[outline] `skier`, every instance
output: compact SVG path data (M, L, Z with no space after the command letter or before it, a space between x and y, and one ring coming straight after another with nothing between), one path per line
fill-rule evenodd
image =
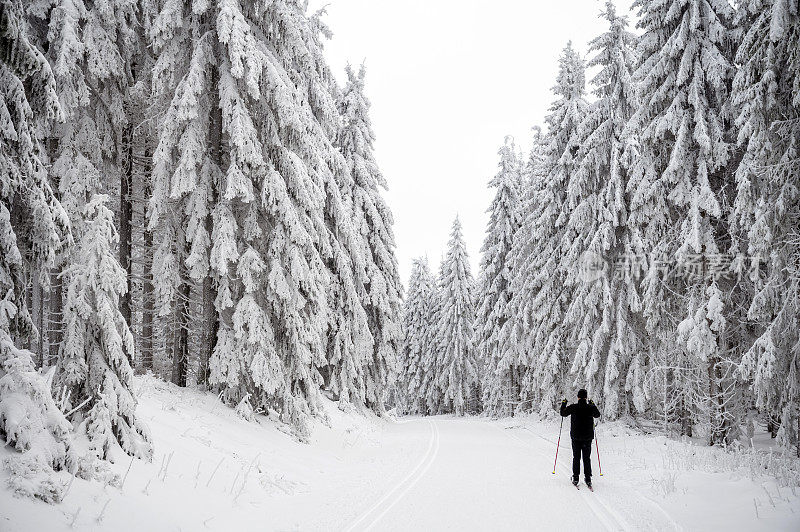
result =
M581 455L583 459L585 480L587 487L592 488L591 481L591 443L594 437L594 423L593 418L600 418L600 413L593 401L587 401L588 393L586 389L580 389L577 394L578 402L567 406L567 398L562 401L560 412L562 417L571 416L571 423L570 434L572 442L573 456L573 474L572 483L577 487L579 480Z

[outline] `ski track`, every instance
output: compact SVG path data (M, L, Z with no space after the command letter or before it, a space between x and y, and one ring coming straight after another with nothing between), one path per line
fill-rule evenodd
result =
M378 525L383 517L405 497L426 474L436 459L439 451L440 438L439 429L434 420L428 420L431 431L427 449L423 455L408 474L388 489L381 498L349 525L345 530L349 532L356 530L371 530ZM623 516L609 505L602 497L595 492L590 494L580 492L579 497L603 528L610 531L629 531L636 530ZM527 447L532 449L538 454L549 459L549 453L513 433L490 424L488 424ZM558 463L558 468L568 479L571 475L571 470L562 463ZM522 427L534 436L554 445L549 439L525 427ZM399 421L400 424L411 423L415 421ZM668 520L673 524L672 519Z
M389 511L401 500L428 471L438 455L440 440L439 429L435 422L431 422L435 432L435 447L422 470L418 473L416 477L407 484L403 490L395 497L391 501L373 520L366 528L366 530L371 530L383 517Z
M615 517L611 512L600 510L591 498L596 496L596 492L589 496L583 493L579 495L589 509L606 530L614 531L621 530L635 530L626 522ZM543 456L547 456L544 451L533 446L531 443L504 429L496 427L505 434L517 440L527 447L531 448L539 454ZM567 478L571 478L571 472L564 464L558 463L559 471L563 471L566 474ZM530 432L535 435L540 436L531 430Z
M433 420L427 420L431 430L431 434L426 452L411 471L402 479L393 486L371 507L348 526L345 530L349 532L356 530L369 530L377 524L387 512L396 505L427 472L435 460L439 450L439 428ZM366 526L361 524L371 517L372 518ZM399 423L405 424L413 421L400 421Z
M618 526L617 530L635 530L620 513L615 510L605 499L596 492L593 492L593 495L604 509L616 522ZM676 531L683 531L682 527L656 502L649 498L642 495L637 492L633 492L640 500L649 505L655 507L658 511ZM553 445L557 445L557 442L543 436L527 427L520 427L533 435ZM568 474L571 478L571 470L566 466L562 464L557 464ZM559 449L564 449L566 446L559 446ZM595 508L592 508L596 514Z

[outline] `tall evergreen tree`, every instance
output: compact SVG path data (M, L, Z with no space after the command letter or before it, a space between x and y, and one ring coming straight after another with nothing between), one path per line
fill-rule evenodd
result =
M574 287L564 325L571 331L570 343L577 346L572 365L576 380L593 395L602 399L605 414L613 419L621 413L627 389L641 389L642 362L633 358L641 356L637 340L637 313L640 305L636 282L624 266L633 251L626 228L628 209L627 188L629 169L635 156L636 138L628 123L636 107L635 89L631 76L635 61L634 51L635 37L627 28L627 19L616 14L613 2L607 1L602 17L609 21L609 30L590 42L589 51L594 54L587 66L600 68L593 81L596 98L579 128L580 148L577 155L579 162L570 178L567 193L571 211L563 241L562 267L567 285ZM640 391L634 394L639 400L643 397ZM632 368L630 378L626 378L628 368Z
M733 85L733 101L737 110L738 142L745 152L736 173L737 192L731 222L738 253L749 259L741 266L749 268L753 291L749 300L748 318L758 324L757 338L741 360L741 374L751 382L757 407L768 415L780 419L779 437L784 444L795 444L800 457L800 340L797 324L800 319L800 192L800 64L800 7L796 2L771 0L742 6L745 34L735 59L739 67Z
M585 99L585 64L569 42L559 60L559 71L553 91L559 97L551 106L547 117L548 135L546 174L542 179L533 179L526 213L520 230L516 233L512 250L514 274L511 307L515 322L511 336L518 342L520 351L526 354L528 371L523 384L531 389L540 411L551 410L563 391L569 353L563 321L568 299L560 264L563 238L568 220L567 184L576 164L575 158L579 148L577 131L586 114L588 105Z
M522 168L518 159L513 139L507 137L504 145L498 152L500 159L498 172L489 182L489 186L496 189L495 196L489 209L490 217L482 250L475 329L475 341L478 361L482 365L483 381L483 407L491 414L509 413L509 408L506 404L518 400L517 379L519 371L516 362L516 350L501 340L502 328L511 317L509 305L511 298L511 276L510 257L514 235L521 224L519 206Z
M343 193L352 187L345 160L332 143L339 128L339 116L332 93L332 79L322 53L320 34L326 32L317 16L307 16L300 2L287 0L253 5L227 0L197 4L181 0L165 0L150 35L159 54L153 82L171 101L154 156L154 184L149 224L161 234L156 260L163 302L187 302L189 281L211 275L214 280L219 329L210 367L210 382L225 389L224 398L235 403L247 401L254 408L274 407L306 437L306 417L319 411L320 370L328 365L330 349L342 351L369 344L367 317L358 298L355 275L363 267ZM211 112L218 105L221 110L221 133L228 151L218 160L210 160L204 146L211 142ZM343 313L341 328L352 332L334 337L335 346L327 346L333 310ZM176 356L185 356L184 339ZM356 367L348 374L361 375Z
M365 267L363 282L359 283L361 291L360 298L368 319L369 328L373 341L373 351L371 359L365 367L367 401L378 406L382 403L381 394L386 385L389 373L394 370L400 342L400 326L401 286L395 254L395 245L392 215L380 192L387 187L373 154L375 136L370 123L369 114L370 104L364 93L364 82L365 72L363 64L357 75L349 65L346 70L348 80L340 97L339 108L344 122L339 133L338 144L348 164L352 180L352 195L348 198L352 203L355 236L363 241L361 248Z
M63 118L57 97L54 77L46 59L31 43L26 30L25 3L18 0L0 0L0 435L8 446L23 454L9 458L6 463L10 471L9 486L14 492L35 496L49 502L60 501L65 488L48 473L66 466L70 437L70 426L54 402L50 387L52 372L46 377L35 371L31 352L18 347L36 334L25 301L25 268L41 273L51 266L63 239L68 238L69 221L47 181L39 132L47 129L47 122ZM47 275L37 275L32 282L45 284Z
M60 276L70 287L63 313L65 330L59 357L57 382L71 390L66 406L84 405L81 410L97 416L101 407L110 424L103 429L106 442L98 453L104 459L112 442L118 440L126 452L143 458L151 455L145 429L138 427L135 418L135 403L130 390L130 366L134 358L133 341L129 331L130 305L120 305L121 297L128 293L130 285L129 263L120 275L110 249L117 244L129 260L129 229L123 246L106 206L91 199L100 191L114 186L118 175L131 174L123 161L130 148L130 123L126 103L131 93L133 57L142 45L133 26L136 22L136 2L125 0L102 3L57 1L49 15L49 49L60 100L65 113L65 121L53 132L57 140L50 177L59 187L61 201L70 217L73 233L79 245L66 251ZM92 251L87 239L102 238ZM105 379L108 368L117 374L112 380ZM118 273L125 288L118 288ZM125 314L115 315L119 306ZM62 298L63 294L56 292L53 297Z
M437 318L436 342L441 362L440 387L444 394L445 409L458 415L463 415L467 409L476 408L469 403L474 401L478 382L478 371L473 330L475 319L474 286L465 244L463 239L460 221L456 218L453 227L446 257L442 267L440 306Z
M405 411L411 414L425 414L427 410L425 387L431 374L435 372L432 366L434 351L431 345L432 329L436 291L435 280L430 271L427 259L422 258L413 260L411 275L403 311L403 325L404 338L399 369L402 382L402 397Z
M445 276L445 260L443 256L440 261L438 275L435 281L435 288L432 295L431 312L431 320L429 326L428 351L423 361L424 375L423 388L427 411L431 416L445 412L445 390L442 386L444 369L441 342L439 331L440 317L443 306L443 297L444 291L441 283Z
M717 299L724 305L729 304L729 288L718 278L707 274L707 265L727 251L721 205L733 167L729 96L729 88L734 70L731 60L734 36L731 30L733 11L730 3L722 0L663 1L637 0L634 5L639 9L639 27L643 32L638 42L639 63L635 75L642 104L632 118L633 125L641 134L641 154L633 170L629 186L633 193L630 217L633 245L647 251L650 257L642 288L642 301L650 336L664 347L675 346L672 359L679 360L675 381L686 406L683 415L687 426L691 410L708 429L709 442L713 443L726 436L731 421L725 408L722 383L725 370L721 356L727 353L727 334L722 321L699 320L701 316L719 312ZM665 276L659 261L675 262L685 274ZM676 346L674 332L678 325L669 316L686 316L679 328L681 342ZM691 275L697 267L701 275Z
M549 172L548 157L549 136L543 132L539 126L534 126L531 150L526 164L523 169L516 215L520 225L514 235L512 246L508 255L508 266L510 270L511 285L508 290L513 295L513 286L518 286L517 274L524 268L525 262L517 258L517 253L528 253L528 249L521 245L518 233L522 230L526 219L536 209L538 194ZM514 353L513 359L518 369L517 375L519 394L519 404L516 410L530 410L533 398L539 391L535 384L533 368L537 362L535 356L524 348L522 340L526 334L526 324L513 313L514 305L520 304L522 297L512 297L508 304L511 309L510 318L503 325L500 336L501 350L506 353Z

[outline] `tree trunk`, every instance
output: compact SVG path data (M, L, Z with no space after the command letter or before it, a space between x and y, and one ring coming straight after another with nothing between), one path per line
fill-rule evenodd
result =
M33 305L33 290L36 282L34 273L31 264L24 269L25 281L25 308L31 321L29 322L30 328L26 325L24 336L24 348L32 352L34 349L34 344L33 344L35 329L35 322L32 315Z
M50 274L50 289L48 301L49 312L48 313L47 327L49 354L49 360L54 361L58 359L60 347L62 340L63 325L62 320L63 311L62 309L63 301L62 296L63 287L62 280L59 276L61 268L56 266Z
M709 428L708 445L713 446L717 441L717 426L718 422L717 418L716 397L716 381L714 368L715 366L715 357L712 357L708 362L707 368L708 380L708 404Z
M692 425L689 415L689 413L686 407L685 397L682 397L680 406L681 426L681 435L685 435L691 438L693 434Z
M35 349L36 359L39 368L44 367L47 361L44 352L44 312L45 308L44 301L44 291L36 276L34 276L32 290L33 290L32 299L33 305L31 309L31 316L38 333Z
M132 312L131 308L132 288L131 232L133 211L131 200L132 194L133 156L132 129L129 124L123 128L120 153L120 171L121 178L120 187L119 256L120 265L125 269L127 290L120 298L120 310L127 324L132 327Z
M197 384L204 384L208 383L209 371L209 362L215 348L217 335L219 328L219 323L215 305L216 291L210 276L207 276L204 280L202 285L203 311L203 319L204 323L203 332L203 339L201 348L197 379Z
M203 316L202 338L197 379L198 384L204 384L208 382L209 362L215 349L217 333L219 328L219 318L215 304L217 294L211 271L209 271L204 280L202 286ZM209 94L211 107L209 129L209 151L211 159L218 168L222 168L222 151L221 147L222 135L222 111L219 105L218 79L219 75L216 68L212 68L210 75L210 89ZM210 205L216 205L216 189L217 183L211 183L208 200ZM210 211L205 220L205 228L210 237L213 230L213 223Z
M185 257L188 252L188 243L185 237L185 233L181 230L180 242L182 251L179 265L180 283L176 300L176 329L173 351L171 382L181 387L185 387L187 383L189 348L189 334L191 283L185 264Z
M142 335L140 344L141 358L141 369L145 371L153 369L154 331L153 325L154 309L154 302L153 275L152 271L153 259L152 252L154 245L153 233L147 229L147 220L145 215L143 237L143 263L142 304ZM149 204L149 200L152 193L150 183L150 158L151 154L149 148L145 151L143 170L144 194L145 205Z
M62 271L62 258L57 256L56 263L50 273L50 290L48 296L48 307L47 330L49 354L49 361L58 361L63 334L63 283L60 275ZM60 200L61 196L60 191L60 181L58 176L52 175L51 186L57 198ZM48 152L53 155L58 147L58 139L51 137L48 142Z

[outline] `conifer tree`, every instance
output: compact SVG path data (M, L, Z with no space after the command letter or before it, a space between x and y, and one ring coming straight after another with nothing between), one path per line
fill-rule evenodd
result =
M745 278L753 284L747 302L747 318L758 324L757 337L742 358L740 372L752 385L757 407L768 415L780 419L779 439L786 445L795 444L800 457L800 341L797 324L800 320L800 235L797 229L800 225L800 157L800 65L798 59L800 36L800 14L797 3L771 0L758 4L747 4L741 7L745 33L735 59L740 66L734 79L732 99L737 111L738 143L745 151L736 173L737 192L731 219L732 233Z
M17 0L0 0L0 436L10 448L20 451L21 455L9 457L6 464L10 471L9 486L14 492L34 496L49 502L60 502L64 487L51 476L52 471L65 468L70 442L70 426L54 402L51 390L52 372L46 377L35 371L31 352L17 347L35 335L25 300L25 263L34 271L45 272L53 263L55 254L64 239L68 239L69 221L48 183L42 161L43 151L38 133L47 129L48 122L63 117L58 101L53 74L45 57L31 43L26 30L25 4ZM32 280L37 283L46 282L48 276L40 275Z
M123 185L130 182L132 170L130 153L132 124L128 103L132 95L134 57L145 46L138 31L137 4L130 0L115 0L107 2L93 2L57 0L46 14L48 29L45 41L55 77L58 94L66 120L51 131L50 156L50 180L70 218L74 235L79 238L83 233L83 207L95 193L115 188L115 182L121 175ZM51 324L54 341L62 338L62 325L58 315L62 305L63 295L61 270L69 267L72 254L67 250L58 260L53 276L55 290L51 295L55 323ZM130 212L120 210L120 221L126 236L120 242L120 253L126 269L127 284L130 288ZM131 314L127 291L121 303L126 321L130 321ZM121 206L129 205L130 190L120 190Z
M505 404L518 400L516 351L501 339L502 330L505 324L511 317L509 305L511 298L511 277L510 256L514 236L520 225L519 203L521 182L521 165L518 159L513 139L507 137L504 145L498 152L500 159L498 172L489 182L489 186L496 189L495 196L489 209L490 219L482 249L475 328L475 339L477 358L482 367L483 381L483 403L486 410L494 415L509 412Z
M607 1L602 17L609 21L609 30L590 42L589 51L594 54L587 66L601 69L592 81L596 97L579 129L580 147L577 155L578 163L568 183L569 220L563 240L564 253L562 263L566 285L574 287L564 324L570 331L570 343L577 345L571 370L579 384L600 400L606 415L613 419L621 413L621 403L630 387L641 390L641 363L632 361L641 354L637 344L637 315L639 300L636 282L624 266L633 252L626 229L628 209L627 188L629 169L635 156L636 138L628 123L636 107L635 89L631 76L635 61L634 52L635 36L627 30L627 19L616 14L613 2ZM629 380L626 373L629 366L632 372ZM634 396L643 397L640 390Z
M442 306L442 289L440 282L443 276L444 257L439 263L439 274L435 278L431 275L430 281L431 285L429 310L430 314L426 334L425 345L426 349L423 353L422 366L422 372L423 378L420 387L420 395L425 404L424 410L431 416L442 412L444 401L444 392L441 387L442 359L438 336L439 313Z
M440 306L437 317L436 342L441 360L441 371L439 385L442 391L445 409L458 415L462 415L469 409L476 409L472 404L478 382L478 371L473 330L475 319L474 290L473 281L460 222L457 217L453 225L447 253L441 269L440 288Z
M711 297L719 289L724 290L722 305L729 305L729 289L703 270L710 261L726 252L721 224L723 197L728 178L733 169L729 100L729 88L734 70L731 59L734 37L731 30L733 11L730 2L694 0L690 2L637 0L634 5L639 9L639 27L643 32L638 41L639 63L634 76L639 86L639 100L643 103L632 117L632 125L641 133L641 153L633 170L629 186L632 191L630 222L634 246L639 246L649 254L642 290L642 302L650 337L663 345L672 345L677 324L669 316L686 316L681 329L701 332L690 323L698 313L712 304ZM721 353L727 353L725 330L715 331L716 349L710 351L699 337L687 336L674 354L683 368L674 375L683 390L703 388L700 401L685 396L690 408L708 428L710 444L727 437L730 420L724 408ZM666 279L659 264L673 262L684 272L692 273L699 265L702 275L674 275ZM695 382L679 380L696 374ZM683 301L672 297L675 293L685 294Z
M332 93L332 78L323 57L319 34L327 32L317 16L307 17L303 6L293 0L243 5L234 0L221 0L199 4L181 0L165 0L150 33L159 56L154 71L154 84L171 99L154 156L154 183L149 223L162 237L155 257L163 304L186 302L190 282L210 274L214 280L219 328L210 367L210 383L223 388L225 400L237 405L246 399L254 410L273 407L306 438L308 416L318 412L321 371L332 360L342 365L353 362L353 356L330 356L370 345L366 315L357 296L356 274L364 268L343 193L352 187L345 160L332 144L339 128L339 116ZM210 160L205 146L213 142L210 115L217 105L221 110L221 133L228 151L218 160ZM342 384L353 397L366 401L368 393L358 359ZM342 313L339 334L330 330L334 310Z
M339 147L347 162L352 180L352 194L345 193L345 198L352 202L355 237L363 241L360 247L364 262L364 277L360 287L360 299L366 313L370 332L373 342L373 355L365 368L367 380L368 401L373 404L381 403L381 392L386 386L388 375L396 363L400 340L400 326L399 321L402 289L394 250L395 246L392 215L380 192L387 187L373 154L373 145L375 138L369 119L369 102L364 93L365 70L363 64L357 75L349 65L346 70L347 82L339 100L339 107L343 121L338 140Z
M569 354L563 322L568 300L563 273L560 269L562 242L568 219L567 184L576 164L575 158L578 150L578 129L586 114L588 105L585 99L585 64L569 42L559 60L559 71L553 91L559 97L551 106L546 121L548 125L548 137L546 172L541 179L533 179L526 213L520 230L516 233L512 250L514 273L512 285L512 313L515 317L514 332L511 336L516 338L521 353L526 353L529 370L522 384L533 390L534 396L531 400L538 401L538 409L543 412L552 409L557 399L563 392Z
M130 364L134 358L134 340L128 325L119 308L119 298L127 289L127 275L115 257L113 247L118 243L119 237L113 221L113 213L106 207L107 195L94 195L83 209L83 233L76 244L69 267L63 272L69 280L65 308L65 336L59 363L59 379L69 390L70 404L85 405L86 416L79 430L88 437L92 451L100 458L108 458L113 449L119 447L128 454L149 460L152 455L149 431L135 416L136 401L131 389L133 372Z
M524 270L526 263L516 255L530 251L522 245L519 233L523 228L526 219L536 208L539 192L549 172L548 161L548 148L550 141L548 135L542 132L540 126L534 126L531 151L523 171L516 215L520 225L514 236L508 258L511 281L509 291L513 294L512 288L518 283L518 273ZM518 371L519 404L516 410L530 410L532 403L532 395L538 394L538 389L535 384L534 369L537 362L535 356L524 348L522 339L527 335L527 324L513 312L514 306L523 302L522 296L511 297L508 304L512 310L510 319L506 321L501 330L500 340L502 350L507 353L513 352Z
M402 380L402 395L405 412L412 414L423 414L427 412L425 385L431 372L433 372L432 363L434 352L431 346L432 325L436 292L435 280L430 271L427 259L421 258L413 261L411 275L403 309L404 339L401 354L400 373Z

